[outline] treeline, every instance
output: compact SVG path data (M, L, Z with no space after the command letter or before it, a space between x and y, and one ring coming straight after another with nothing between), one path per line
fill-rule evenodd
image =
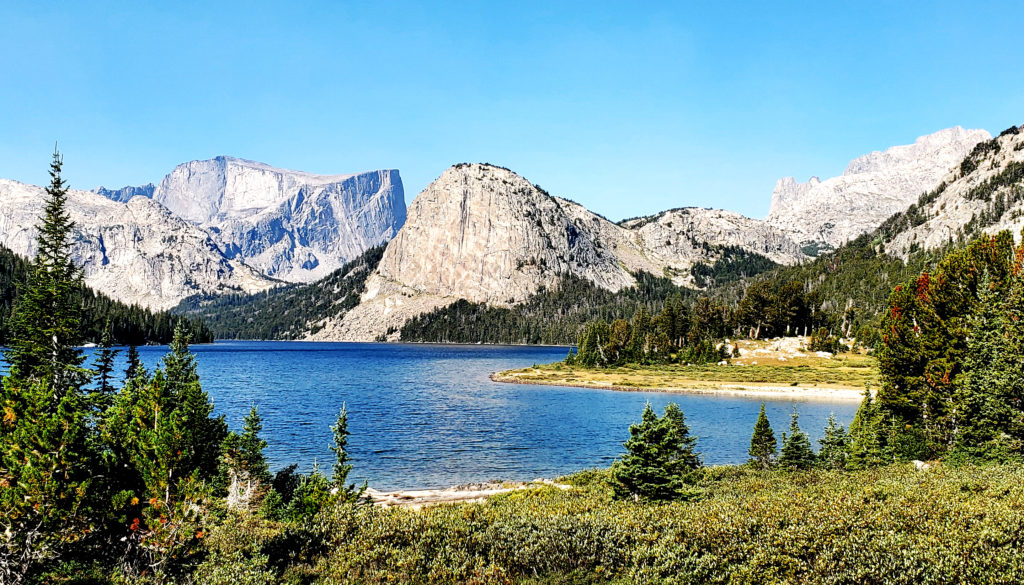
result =
M449 343L541 344L574 344L583 325L596 318L608 321L631 318L640 307L650 312L660 312L667 298L675 295L689 300L697 291L675 285L670 279L642 272L636 275L637 285L613 293L597 286L590 281L570 274L563 275L555 286L543 289L523 303L512 307L499 307L462 300L408 320L400 330L401 340Z
M94 290L79 282L75 288L76 301L81 309L79 324L82 342L98 343L109 321L113 344L128 345L167 344L172 339L175 328L182 322L191 332L196 343L213 342L213 333L201 320L175 315L168 311L153 311L139 306L122 303ZM0 346L10 342L10 328L12 311L17 302L20 290L25 288L31 273L31 262L19 256L5 247L0 246Z
M185 300L174 309L174 313L192 316L202 320L217 339L297 339L320 330L326 320L339 318L358 304L366 279L376 268L383 254L384 246L378 246L369 249L328 276L313 283L286 285L251 295L239 294L208 297L193 297Z

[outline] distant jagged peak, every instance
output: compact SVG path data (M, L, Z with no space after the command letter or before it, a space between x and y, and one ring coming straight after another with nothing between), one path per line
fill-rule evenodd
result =
M875 228L891 215L907 208L923 193L934 189L953 166L958 164L976 145L991 138L986 130L970 130L957 126L919 137L913 144L896 146L866 154L851 161L842 175L823 180L813 177L807 183L798 183L793 177L783 177L776 184L766 222L788 233L798 242L812 247L833 248Z

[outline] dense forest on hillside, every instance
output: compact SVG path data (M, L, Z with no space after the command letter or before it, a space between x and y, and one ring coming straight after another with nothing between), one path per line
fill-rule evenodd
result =
M198 317L204 321L217 339L300 339L308 332L317 332L319 323L329 318L338 318L357 304L366 279L378 265L385 247L379 246L370 249L324 278L310 284L291 284L252 295L237 294L207 297L193 297L185 300L174 309L175 313Z
M134 305L129 305L115 300L82 284L78 289L79 301L83 310L80 322L82 339L96 343L100 342L106 322L110 322L112 342L116 344L129 345L164 344L169 342L179 321L185 319L196 343L205 343L213 341L213 333L201 320L184 318L167 311L153 311ZM0 245L0 346L8 340L8 326L12 309L18 296L19 285L24 285L32 263Z

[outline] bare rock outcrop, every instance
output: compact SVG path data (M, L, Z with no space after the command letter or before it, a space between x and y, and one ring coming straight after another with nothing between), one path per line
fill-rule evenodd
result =
M913 144L893 147L881 152L872 152L851 161L843 175L823 180L813 177L807 183L798 183L791 177L780 179L774 190L767 223L783 231L802 244L828 249L835 248L861 234L871 231L892 215L907 208L923 194L936 188L952 167L956 165L979 143L991 137L985 130L966 130L958 126L918 138Z
M156 309L169 309L183 299L196 294L251 293L267 289L277 284L240 261L226 258L207 232L192 224L176 217L160 204L145 197L133 197L126 203L117 202L92 192L72 190L68 193L67 209L76 225L73 237L73 257L83 269L85 283L117 300ZM35 253L36 225L44 207L46 194L43 188L0 178L0 243L21 255L31 258Z

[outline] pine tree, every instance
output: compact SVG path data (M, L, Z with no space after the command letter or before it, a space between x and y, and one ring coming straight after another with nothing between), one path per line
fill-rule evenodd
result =
M136 345L130 345L127 351L127 366L125 372L124 381L126 385L131 380L138 378L148 378L148 373L142 363Z
M667 405L664 416L659 418L647 402L639 424L630 425L630 439L624 443L627 453L612 467L612 480L614 493L617 498L630 498L648 500L664 500L677 499L686 495L686 475L700 466L699 456L693 451L696 437L691 437L682 412L675 404Z
M809 469L814 466L816 459L808 436L800 428L798 422L798 414L794 408L791 418L789 434L783 433L782 440L783 444L779 459L780 466L794 469Z
M844 427L837 424L834 414L830 414L824 432L824 437L818 441L821 447L818 456L819 464L826 469L844 469L849 456L849 438Z
M57 401L66 391L78 392L88 379L89 372L81 366L85 357L76 347L80 342L80 298L81 274L71 255L70 238L74 225L66 208L68 186L61 176L62 156L55 151L50 169L51 183L46 189L47 199L36 239L37 250L26 286L19 296L12 310L10 341L4 355L9 365L9 375L17 385L29 385L41 380L55 392Z
M51 181L36 240L37 250L27 283L14 305L8 350L4 353L9 365L9 373L0 386L0 532L7 536L0 539L0 582L17 583L42 562L50 562L86 533L92 484L90 477L97 455L89 418L90 406L83 388L91 373L81 366L85 358L75 346L79 341L79 300L80 272L72 260L69 238L73 226L66 208L67 187L61 176L62 157L55 151L50 171Z
M349 434L347 421L348 415L346 406L343 404L335 423L331 428L333 435L333 443L331 447L335 454L336 458L333 468L331 482L338 490L340 498L347 501L354 501L361 498L366 489L366 484L359 488L352 484L346 485L349 474L353 468L347 448Z
M762 469L769 469L772 465L774 461L777 449L777 440L766 415L764 402L762 403L758 418L755 424L750 445L749 454L751 458L750 463Z
M863 469L882 465L885 460L882 439L882 414L879 409L871 394L870 387L865 389L863 400L851 424L849 433L850 445L850 453L848 463L848 467L852 469Z
M95 408L101 412L108 407L115 389L112 382L113 363L118 351L112 349L110 320L107 320L93 366L95 370L96 391L94 399Z
M260 434L263 428L262 419L259 414L257 407L253 405L243 423L243 430L240 436L239 447L240 457L251 476L268 486L272 478L263 451L268 445L266 441L261 438Z

